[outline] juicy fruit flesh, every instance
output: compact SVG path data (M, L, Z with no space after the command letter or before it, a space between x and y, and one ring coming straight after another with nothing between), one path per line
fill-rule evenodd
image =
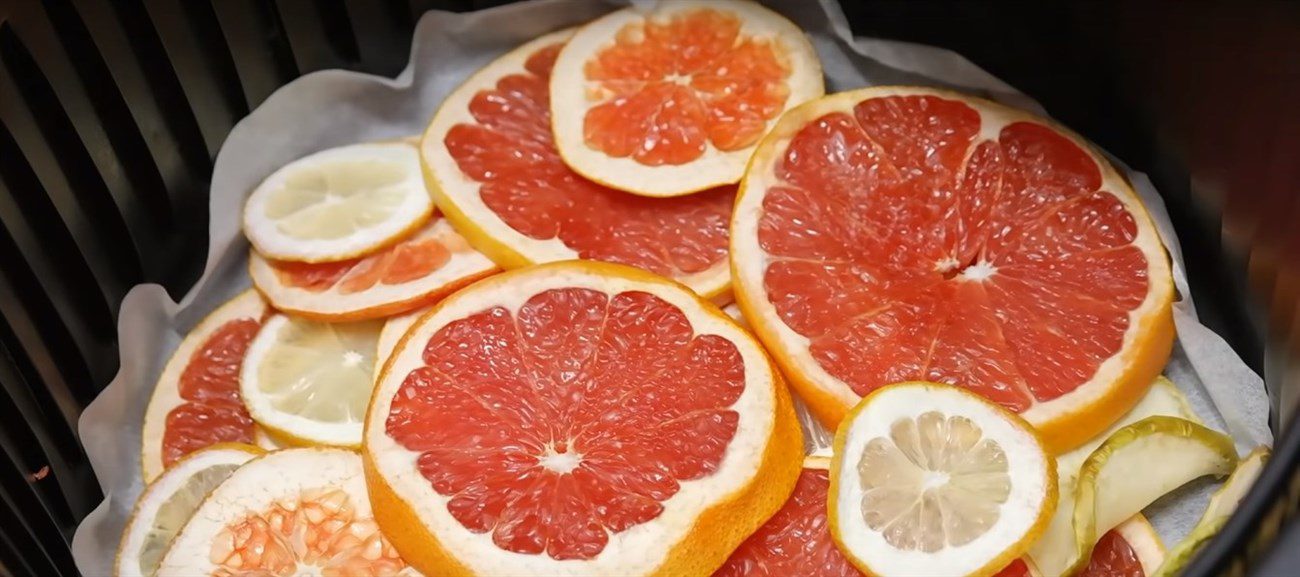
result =
M812 122L796 133L774 168L780 183L766 190L758 230L758 241L770 259L763 276L768 297L785 324L808 339L811 355L821 367L862 395L893 381L924 380L958 384L1016 411L1059 397L1090 380L1102 362L1119 352L1132 312L1144 301L1149 285L1147 257L1133 244L1138 224L1115 194L1102 189L1101 169L1085 151L1049 127L1017 121L1002 128L994 140L980 140L981 114L962 102L931 96L890 96L863 100L849 113L831 113Z
M362 422L373 386L374 357L382 321L330 324L291 319L280 332L278 342L267 353L258 369L258 387L278 411L322 422L335 423L357 423Z
M551 131L548 80L561 43L537 50L526 62L525 71L500 78L493 89L479 92L468 106L475 122L456 124L443 139L448 151L466 177L482 184L478 193L486 206L511 228L535 240L558 239L581 258L626 264L671 277L681 277L710 269L726 260L730 214L736 187L721 187L683 197L664 199L638 197L588 181L569 169L556 149Z
M237 464L214 465L196 473L165 503L160 506L153 520L154 524L145 537L138 553L138 565L141 575L150 576L155 575L163 557L172 540L199 506L209 491L226 478L240 465Z
M270 193L265 205L265 215L276 222L277 229L285 235L304 240L330 240L342 238L359 230L372 227L387 221L407 195L399 186L405 181L408 170L399 163L371 159L367 160L332 161L300 169L286 179L281 187Z
M613 535L657 518L683 482L705 478L716 471L739 425L739 414L730 409L744 390L744 366L736 345L716 335L696 335L684 312L656 296L635 290L612 295L584 288L559 288L536 293L515 312L497 305L447 324L432 335L422 355L425 365L411 371L394 395L384 430L401 446L418 454L417 467L438 494L448 497L447 510L466 530L489 534L496 547L516 553L549 555L553 559L590 559L601 553Z
M1145 577L1145 571L1131 546L1117 530L1111 530L1104 535L1093 550L1089 563L1076 577ZM1017 559L997 574L996 577L1030 577L1029 568L1023 560Z
M968 418L929 411L915 418L902 418L892 424L888 438L876 437L867 443L857 469L863 492L861 511L867 526L882 534L886 542L897 549L930 553L967 544L984 534L995 525L1011 491L1011 482L1006 454L997 443L984 437L981 428Z
M741 35L741 21L736 15L709 7L675 14L665 21L650 20L627 24L617 32L613 43L596 53L584 66L588 98L595 103L584 116L584 144L613 157L628 157L646 166L686 164L703 156L709 145L721 151L740 150L754 145L765 131L768 122L782 111L790 92L787 80L791 73L785 62L785 49L773 40Z
M367 257L336 262L320 263L272 262L279 279L285 285L316 293L337 289L338 293L345 295L359 293L379 285L397 285L421 279L439 270L449 262L453 254L468 250L468 245L459 235L450 233L433 237L422 236L409 239Z
M299 498L275 503L265 511L251 514L223 528L212 542L208 559L218 567L213 576L222 577L240 575L320 575L324 577L347 577L359 575L390 576L400 574L407 566L372 519L359 516L349 494L339 489L322 488L304 491Z
M741 545L721 568L714 573L714 577L785 577L791 575L807 575L821 577L856 577L861 575L836 547L830 536L827 509L827 497L829 486L829 473L825 470L804 468L791 496L779 511Z
M164 467L170 466L185 455L214 444L224 442L253 443L254 423L241 400L238 377L247 348L261 326L258 320L247 318L229 321L220 327L193 353L179 380L179 395L184 401L167 414L161 454Z

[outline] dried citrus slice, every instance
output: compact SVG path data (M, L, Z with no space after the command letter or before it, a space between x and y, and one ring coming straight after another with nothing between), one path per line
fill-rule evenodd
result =
M1104 535L1093 549L1089 562L1076 577L1144 577L1154 574L1165 558L1166 552L1161 538L1144 516L1137 514ZM1039 577L1043 575L1023 559L1019 559L1000 572L995 577Z
M820 62L802 29L756 2L702 0L660 2L648 8L632 7L602 17L581 28L557 58L550 82L551 108L556 145L567 163L583 176L607 186L646 196L676 196L738 181L755 146L782 112L824 93Z
M1255 483L1271 455L1271 450L1265 446L1259 446L1243 458L1224 484L1211 497L1205 511L1190 533L1171 550L1166 560L1153 574L1157 577L1173 577L1179 575L1201 549L1223 528L1241 500Z
M369 409L364 446L368 478L378 520L407 560L428 575L700 575L716 570L736 546L782 506L798 478L803 445L789 395L760 345L714 305L667 279L626 266L571 260L517 270L483 280L443 300L411 328L386 365Z
M360 257L394 243L416 230L429 218L434 206L422 182L418 152L409 143L395 141L345 146L322 151L291 162L267 177L248 198L243 215L244 232L256 250L266 257L278 260L305 262L331 262Z
M350 450L327 448L300 448L273 452L248 462L211 492L180 531L162 559L158 577L261 575L384 576L409 575L409 569L376 525L367 495L360 456Z
M323 445L355 447L360 445L364 414L373 388L374 363L382 321L365 321L330 324L277 314L268 319L250 346L240 376L241 393L250 416L278 441L291 445Z
M832 538L858 568L870 575L992 575L1022 555L1043 531L1056 505L1055 463L1032 428L1022 418L964 389L935 383L911 382L882 387L869 394L847 415L836 434L830 477L829 515Z
M388 359L406 333L415 323L419 318L428 312L429 308L423 308L403 315L392 317L386 320L381 330L377 343L377 349L375 367L375 377L377 381Z
M393 245L361 258L327 263L305 263L267 260L255 251L250 251L249 269L254 285L276 309L302 317L329 322L364 320L399 314L432 303L466 284L495 272L495 266L487 257L472 249L444 218L436 215L418 231Z
M564 30L536 39L502 56L469 78L444 101L424 135L421 152L430 190L448 219L475 247L506 268L578 258L627 264L674 278L706 297L725 298L730 281L726 256L728 222L734 197L733 185L678 199L654 199L637 197L593 183L572 172L557 153L552 139L547 82L555 56L572 33Z
M823 457L808 457L793 492L779 511L737 549L720 569L714 572L714 577L786 577L792 575L805 575L815 577L856 577L862 575L836 547L831 538L827 520L827 499L830 459Z
M210 491L223 481L242 464L264 452L259 447L235 443L222 443L199 450L184 457L147 487L138 499L123 531L114 565L114 577L154 577L167 547Z
M156 384L146 411L142 433L142 472L145 483L153 481L166 468L187 454L210 445L223 442L254 443L255 424L241 401L238 377L247 349L270 310L255 291L249 290L235 297L208 315L186 335L167 363Z
M1046 119L958 93L923 88L877 87L831 95L787 113L758 149L739 193L732 225L731 254L737 302L802 397L825 424L833 426L862 395L892 382L915 379L959 384L1018 413L1037 428L1053 453L1071 449L1102 432L1136 403L1165 364L1172 346L1172 283L1167 255L1147 212L1127 181L1082 139Z

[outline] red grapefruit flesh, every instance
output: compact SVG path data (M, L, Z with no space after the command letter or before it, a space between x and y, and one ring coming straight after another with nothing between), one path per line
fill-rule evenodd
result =
M758 329L779 361L784 359L822 420L834 424L855 399L889 383L915 379L958 384L1023 415L1042 430L1052 448L1068 448L1099 432L1131 406L1163 366L1172 343L1172 284L1166 256L1148 216L1126 181L1088 146L1045 120L987 102L937 90L885 87L834 95L789 113L756 155L737 207L732 251L744 307L770 321Z
M1111 530L1102 537L1094 548L1088 566L1075 577L1146 577L1146 572L1134 549L1117 530ZM996 577L1032 577L1032 573L1025 561L1018 559L997 574Z
M180 395L185 401L167 414L165 431L162 440L162 456L164 468L190 453L217 443L227 442L252 443L255 425L244 406L240 397L238 377L244 356L249 344L261 326L258 319L242 318L226 322L194 353L181 376L179 387Z
M783 577L791 575L803 575L809 577L857 577L862 575L843 555L832 541L828 526L827 497L829 480L826 459L810 458L802 471L794 491L783 507L737 549L720 569L714 573L714 577Z

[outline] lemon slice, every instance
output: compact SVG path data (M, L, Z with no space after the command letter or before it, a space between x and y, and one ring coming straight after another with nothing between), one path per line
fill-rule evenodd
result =
M828 505L832 537L851 562L869 575L991 575L1025 552L1049 520L1056 503L1055 463L1032 428L1023 419L976 395L954 386L915 382L886 386L865 397L843 420L836 435Z
M114 577L153 577L170 542L186 523L208 493L233 473L239 466L264 452L255 446L233 443L222 443L191 453L169 468L143 491L139 498L123 532L114 566Z
M1223 486L1212 495L1205 511L1190 533L1170 551L1165 560L1153 574L1154 577L1172 577L1179 574L1207 542L1221 530L1241 500L1254 484L1271 455L1270 448L1261 445L1247 455L1238 465Z
M327 262L344 260L373 252L400 239L427 221L432 212L432 200L424 187L417 149L405 141L347 146L327 150L299 159L274 172L253 191L245 206L243 220L245 234L260 254L278 260L308 262Z
M359 447L365 413L373 386L375 357L382 321L330 324L277 315L268 320L250 345L240 376L241 393L252 418L278 441L292 445L324 445L348 447Z

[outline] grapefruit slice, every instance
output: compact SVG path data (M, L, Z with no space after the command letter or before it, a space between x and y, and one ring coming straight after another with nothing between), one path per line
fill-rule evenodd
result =
M145 489L138 499L123 531L114 565L114 577L154 577L166 548L210 491L223 481L242 464L264 452L255 446L233 443L224 443L211 446L185 456Z
M1137 514L1104 535L1093 549L1089 562L1076 577L1146 577L1154 574L1164 561L1166 553L1162 540L1144 516ZM998 573L996 577L1041 577L1041 573L1035 570L1024 559L1019 559Z
M792 494L779 511L737 549L720 569L714 572L714 577L786 577L792 575L805 575L811 577L856 577L862 575L842 554L831 539L827 518L827 499L830 459L823 457L808 457Z
M378 143L350 145L321 151L292 162L273 173L254 189L246 203L243 218L244 232L258 253L277 260L305 262L332 262L359 257L394 243L418 229L431 215L433 204L421 180L418 151L403 140Z
M875 87L827 96L786 114L758 149L740 191L732 223L731 256L737 299L746 316L807 404L830 427L862 396L888 383L918 379L959 384L1020 414L1040 431L1052 452L1069 450L1102 432L1138 401L1167 361L1174 335L1171 311L1173 288L1167 256L1149 216L1127 181L1085 141L1046 119L954 92L909 87Z
M378 520L407 560L427 575L701 575L717 569L736 546L780 508L798 479L803 445L789 395L760 345L715 306L676 283L628 266L571 260L512 271L481 281L440 302L411 328L386 365L369 409L364 445L368 478Z
M423 228L398 243L362 258L328 263L304 263L269 260L250 250L249 269L254 285L276 309L302 317L327 322L342 322L380 318L402 313L431 303L467 284L494 272L495 266L487 257L472 249L444 218L435 215Z
M360 456L350 450L326 448L304 448L276 451L248 462L211 492L180 531L162 559L158 577L258 575L389 576L410 574L406 565L376 525L367 495Z
M415 323L419 318L428 312L429 308L424 308L403 315L392 317L386 320L378 336L375 369L375 378L377 382L388 359L406 333Z
M864 398L845 418L835 436L828 505L832 538L850 561L863 572L880 577L926 575L992 575L1022 555L1045 529L1056 505L1055 463L1032 427L1015 414L964 389L936 383L910 382L881 387Z
M239 378L242 397L250 415L276 441L289 446L324 445L346 447L360 447L364 416L374 384L374 360L382 322L375 320L350 323L324 323L283 315L276 315L268 319L249 347Z
M611 187L646 196L677 196L739 181L754 148L782 112L824 93L821 68L815 51L799 27L757 3L730 0L662 1L648 8L632 7L599 18L580 29L558 57L550 81L551 111L557 148L568 164L584 177Z
M142 475L145 483L152 482L164 470L188 454L213 444L225 442L254 443L255 425L241 401L238 376L248 347L270 310L256 291L249 290L235 297L212 312L188 333L168 361L156 384L146 411L142 433Z
M726 260L728 225L735 189L730 185L679 199L652 199L633 196L596 184L574 173L559 156L552 139L547 83L555 56L572 33L563 31L538 38L504 55L469 78L445 100L426 131L421 149L428 185L445 216L478 249L506 268L578 258L614 262L638 267L678 280L706 297L726 298L730 280Z

